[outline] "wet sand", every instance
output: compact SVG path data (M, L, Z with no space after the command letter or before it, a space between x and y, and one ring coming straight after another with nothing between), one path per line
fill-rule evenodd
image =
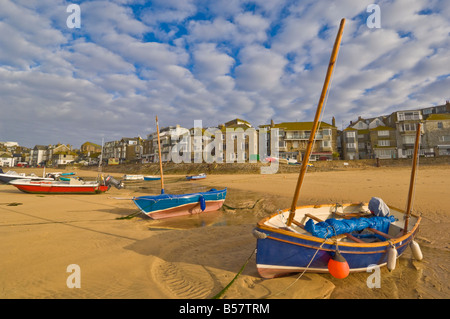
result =
M236 275L248 258L252 256L244 270L222 297L226 299L294 298L369 299L417 298L432 299L446 299L450 297L449 267L450 263L450 242L448 232L450 221L450 166L420 166L417 178L413 209L423 217L417 240L424 255L424 260L416 262L408 249L398 261L396 269L390 273L385 267L381 271L381 288L367 288L368 273L356 273L340 281L327 274L305 274L298 280L296 275L268 280L259 277L256 270L254 253L256 241L251 232L259 219L273 212L290 206L298 174L275 174L209 175L204 181L188 182L183 176L169 175L165 178L166 193L177 193L228 187L228 193L223 210L211 213L161 220L152 220L141 214L129 219L117 219L137 213L136 207L130 199L134 196L159 193L159 181L127 182L125 189L118 190L113 188L105 194L93 195L38 195L22 193L13 186L0 184L0 299L67 298L94 298L209 299L221 291ZM368 201L373 196L379 197L392 206L405 208L410 176L410 168L373 168L307 173L298 204L340 203ZM67 279L72 273L66 270L71 264L79 265L81 272L81 288L68 288ZM94 178L97 173L80 170L78 176ZM43 174L40 169L21 169L28 173ZM119 179L122 174L111 174Z

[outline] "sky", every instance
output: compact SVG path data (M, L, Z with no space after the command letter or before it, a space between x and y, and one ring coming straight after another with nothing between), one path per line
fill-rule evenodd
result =
M322 120L328 123L335 117L337 129L343 129L360 116L367 118L389 114L396 110L413 109L444 104L450 97L450 4L444 0L394 0L386 1L342 0L338 1L322 0L154 0L69 1L55 0L0 0L0 141L14 141L25 147L62 143L78 148L87 141L99 144L125 137L145 137L156 130L155 115L161 127L178 124L187 128L194 127L194 120L201 120L204 127L215 126L236 118L247 120L255 127L271 122L312 121L317 107L333 45L341 18L346 19L340 50L330 86ZM79 20L75 19L77 11L67 9L72 4L79 4ZM377 5L379 9L368 10L371 4Z

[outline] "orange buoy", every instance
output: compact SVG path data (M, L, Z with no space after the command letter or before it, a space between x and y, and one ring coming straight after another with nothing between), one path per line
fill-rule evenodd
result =
M349 266L347 262L343 256L341 255L339 251L336 251L334 256L329 260L328 265L328 269L331 275L336 278L338 279L342 279L348 276L349 272Z

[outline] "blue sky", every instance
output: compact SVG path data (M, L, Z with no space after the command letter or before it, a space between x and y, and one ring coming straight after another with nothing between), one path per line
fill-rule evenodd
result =
M444 1L427 0L351 1L213 0L159 0L71 1L49 0L0 0L0 141L14 141L29 147L39 144L67 143L78 147L86 141L97 143L128 137L145 136L155 130L155 115L159 118L161 126L179 125L190 128L196 120L203 120L203 126L215 126L237 117L245 119L256 126L274 121L312 121L315 112L340 19L347 18L340 51L323 117L328 123L335 116L337 128L342 129L359 116L370 117L389 114L395 110L419 108L443 104L450 98L450 6ZM67 26L67 8L71 3L80 4L81 27L72 29ZM372 2L380 7L380 28L369 28L366 21L373 12L366 12Z

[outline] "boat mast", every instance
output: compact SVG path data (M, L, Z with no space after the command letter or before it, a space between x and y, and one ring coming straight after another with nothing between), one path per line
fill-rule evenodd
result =
M156 115L156 124L158 141L159 159L160 172L161 180L161 194L164 194L164 184L163 173L161 155L161 151L160 138L158 121L158 117Z
M414 191L415 178L416 174L416 169L418 157L419 144L421 128L421 123L418 123L416 134L415 147L414 152L412 169L411 173L410 184L408 195L407 207L406 212L404 230L403 229L404 234L406 234L411 213L412 205L412 199Z
M102 171L102 167L103 153L104 142L104 138L102 138L102 144L100 157L99 161L98 170L98 174L97 181L100 182L101 175Z
M338 31L330 59L326 76L321 95L319 101L314 120L313 126L308 142L305 154L302 161L302 164L293 199L288 220L287 222L287 226L290 226L294 217L296 209L298 199L300 191L306 171L313 144L321 113L327 92L328 87L335 64L341 41L342 37L343 30L345 23L345 19L342 19L340 23L339 31Z

